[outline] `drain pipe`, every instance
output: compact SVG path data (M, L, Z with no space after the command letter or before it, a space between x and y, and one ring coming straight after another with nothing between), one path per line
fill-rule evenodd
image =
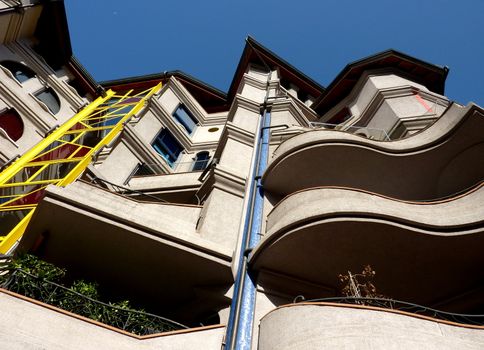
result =
M249 196L240 251L239 262L234 288L225 341L225 350L247 350L251 349L253 327L256 292L256 284L255 277L248 269L248 257L253 248L257 245L260 240L263 216L263 207L264 195L261 183L261 177L266 167L268 156L271 115L267 103L269 91L269 85L272 73L269 69L269 74L267 82L267 93L263 104L261 107L261 118L256 133L259 140L256 142L254 152L255 155L250 176L249 191Z
M256 292L256 285L255 276L248 269L248 256L260 240L263 216L263 207L264 195L261 183L261 177L267 165L271 114L267 109L266 102L264 104L258 129L259 139L256 145L256 153L255 162L251 176L249 194L248 208L245 220L238 268L229 318L227 328L227 333L225 341L225 350L248 350L251 348Z

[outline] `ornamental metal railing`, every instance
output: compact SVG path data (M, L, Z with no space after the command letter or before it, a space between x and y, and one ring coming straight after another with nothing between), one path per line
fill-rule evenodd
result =
M410 313L429 317L452 322L470 325L484 325L484 314L468 314L454 313L438 310L428 307L408 302L390 299L382 298L352 297L336 297L316 299L306 300L301 296L299 296L294 299L294 303L303 302L322 302L348 304L369 306L387 309L402 311Z
M176 322L160 316L145 312L134 310L124 306L115 305L99 301L56 283L39 277L17 268L12 270L6 270L0 271L0 287L8 290L82 316L86 317L113 327L139 335L146 335L178 330L187 329L188 327Z
M127 121L144 107L150 97L161 89L161 83L153 87L136 94L131 90L120 96L110 89L103 97L99 97L62 125L54 130L35 146L13 162L0 173L0 243L0 253L9 253L23 234L32 215L45 190L48 185L64 186L72 182L80 176L98 152L118 135Z

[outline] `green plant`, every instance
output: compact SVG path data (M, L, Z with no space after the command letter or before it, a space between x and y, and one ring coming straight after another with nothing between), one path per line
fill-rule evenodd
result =
M182 325L155 315L145 313L144 310L136 310L131 307L128 300L112 303L106 303L99 301L100 297L98 290L98 284L82 280L75 280L70 287L62 285L66 275L66 270L41 260L34 256L26 254L0 265L0 286L17 293L61 308L67 311L72 312L127 331L141 335L186 328Z

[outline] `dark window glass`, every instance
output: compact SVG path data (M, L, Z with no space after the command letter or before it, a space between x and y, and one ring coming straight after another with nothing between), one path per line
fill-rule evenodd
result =
M175 111L173 114L174 119L184 127L188 134L191 134L195 128L197 124L197 120L191 115L184 105L180 105Z
M171 135L167 129L163 129L160 133L155 140L152 145L157 152L166 160L172 168L179 155L183 149L177 140Z
M54 114L58 113L60 109L60 101L56 93L50 88L48 88L36 94L35 93L35 97L41 101L46 104L50 111Z
M210 158L209 153L210 152L204 151L198 153L197 152L192 171L196 171L203 170L206 168Z
M153 175L156 173L148 167L145 163L140 163L142 164L138 164L137 168L135 170L133 175L136 176L142 176Z
M13 109L10 109L0 114L0 128L3 129L12 140L17 141L22 136L24 129L23 121L17 112Z
M35 76L35 74L31 69L24 65L20 63L13 61L2 61L0 64L9 70L17 80L21 83L26 81Z

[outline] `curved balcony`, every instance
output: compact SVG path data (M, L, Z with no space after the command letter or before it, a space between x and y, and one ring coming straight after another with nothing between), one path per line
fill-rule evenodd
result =
M367 139L363 137L333 130L316 130L297 135L282 143L277 149L263 177L264 188L273 193L283 196L305 188L320 186L341 186L362 189L401 199L412 200L433 199L448 196L471 187L484 178L484 162L480 161L484 152L484 111L476 105L470 105L464 108L454 104L433 125L412 137L392 142L381 142Z
M379 293L388 297L431 306L440 306L442 310L452 311L475 310L483 307L484 293L482 282L484 278L482 246L484 242L484 183L462 196L444 201L421 203L399 201L367 192L340 188L314 188L298 192L287 197L278 204L268 216L266 233L250 257L252 268L263 273L268 272L280 277L277 287L280 291L293 296L300 294L308 298L321 297L324 290L326 296L332 296L338 293L340 286L338 274L349 271L358 272L369 263L376 272L374 281ZM262 277L261 284L268 283Z
M395 310L359 305L348 305L332 303L303 303L283 306L274 310L262 318L260 326L259 350L274 349L347 349L431 349L482 349L484 345L484 326L477 326L461 325L432 318Z

